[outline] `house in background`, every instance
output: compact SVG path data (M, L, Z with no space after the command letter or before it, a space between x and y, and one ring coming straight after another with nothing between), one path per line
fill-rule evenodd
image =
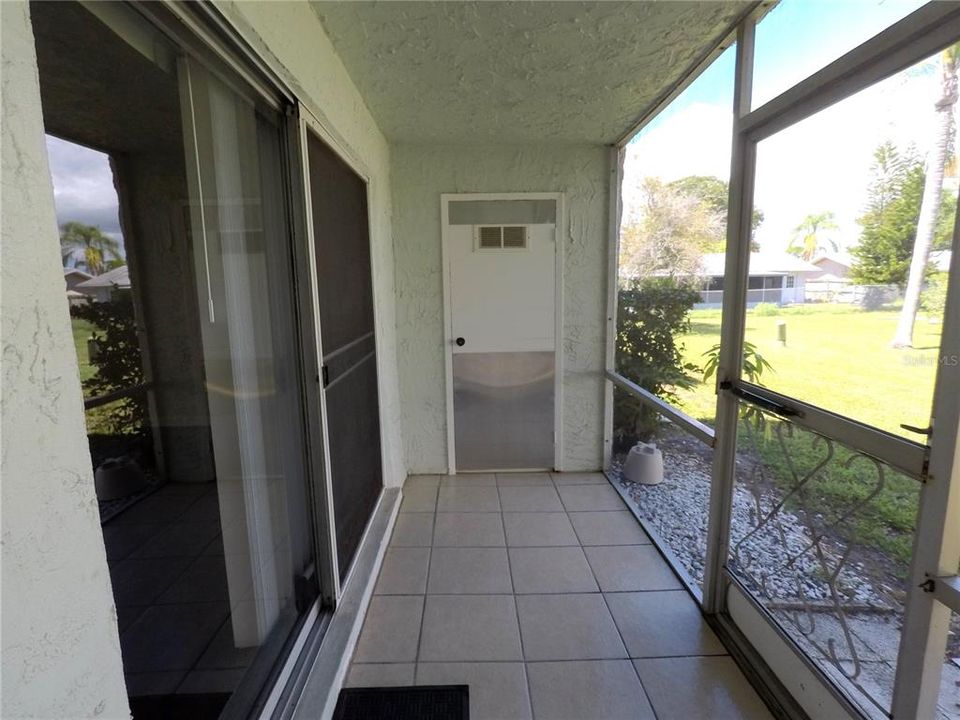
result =
M110 300L116 291L129 291L131 287L128 265L124 265L96 276L88 276L88 279L75 285L75 290L87 296L94 302L104 302Z
M66 288L66 295L70 306L84 303L88 301L89 297L86 293L76 289L78 285L90 280L93 276L86 272L76 267L64 267L64 277Z
M75 290L78 285L92 278L92 275L76 267L66 268L65 266L64 271L64 276L67 292Z
M847 278L849 275L854 262L852 257L846 253L832 253L830 254L822 254L811 261L811 264L818 268L820 272L809 275L807 279L808 281L818 280L824 277L839 278Z
M750 253L747 300L748 307L761 303L786 304L806 302L805 287L808 279L817 273L817 267L787 253L767 252ZM725 253L710 253L703 256L700 267L700 276L703 280L700 303L695 308L720 308L723 302L725 259Z
M854 262L853 258L845 253L822 254L813 260L812 264L820 270L807 278L806 289L806 299L811 302L853 302L851 291L852 280L849 276Z
M950 264L952 260L952 250L937 250L930 253L929 262L932 265L936 272L949 272Z

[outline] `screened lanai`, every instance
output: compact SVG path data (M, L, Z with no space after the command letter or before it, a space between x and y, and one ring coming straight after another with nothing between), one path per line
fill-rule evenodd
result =
M960 718L960 278L956 133L960 3L877 0L850 2L171 2L3 4L4 717L331 718L353 699L433 688L458 693L473 720L515 718L897 718ZM87 298L64 292L68 275L125 273L130 282ZM76 224L110 215L103 229Z
M561 672L541 662L630 658L656 717L671 717L649 650L631 647L629 636L657 623L657 595L685 588L728 653L777 715L820 717L957 717L956 516L957 378L957 271L921 270L922 299L913 310L913 341L892 347L912 291L907 287L915 237L933 212L914 197L897 272L883 277L871 235L884 220L875 203L901 201L895 172L916 173L940 183L933 251L953 247L958 184L950 157L937 152L938 122L957 113L942 83L954 72L949 48L960 36L956 6L945 4L823 5L786 2L747 9L632 123L617 115L617 93L629 84L630 68L615 61L604 65L603 101L584 90L582 60L547 71L551 29L533 7L511 7L509 21L473 9L318 5L318 13L375 114L397 138L397 164L410 179L448 162L442 207L443 336L447 352L444 427L412 429L418 448L439 450L404 486L405 498L347 684L361 685L385 671L396 684L469 676L483 688L515 678L519 701L484 694L487 713L519 706L550 717ZM605 333L590 340L606 353L602 407L580 403L571 379L557 380L552 409L495 398L493 371L481 358L493 334L457 304L491 302L491 312L510 312L482 295L457 296L465 273L484 269L464 265L450 203L521 201L508 191L558 189L522 180L524 166L540 162L533 144L586 139L611 145L605 272L592 278L607 287ZM521 649L503 649L503 675L481 670L483 659L444 635L439 623L451 593L514 593ZM567 246L555 276L564 317L556 332L567 344L555 367L558 376L580 360L569 304L581 296L576 228L557 230L557 247ZM603 467L613 495L592 474L575 481L543 470L572 470L570 415L603 414ZM603 576L611 563L580 531L580 511L612 522L628 509L644 533L624 527L619 549L623 586ZM608 612L576 612L545 651L537 613L568 617L564 604L598 589ZM844 296L806 300L802 287L821 276L820 258L845 258ZM416 305L422 246L397 243L398 297ZM541 590L568 596L527 596L527 558L540 552L543 575L586 572L582 591L547 578ZM484 165L484 150L448 152L436 144L485 143L517 143L508 174ZM418 645L398 651L382 625L393 613L423 616ZM692 310L716 274L700 265L710 253L724 255L722 306ZM398 188L399 226L428 221L407 206L426 199L423 187ZM486 589L445 590L458 554ZM522 418L504 437L470 411L487 402L498 419ZM586 221L579 187L560 197L569 226ZM545 105L541 97L570 81L564 101L597 109L588 114ZM666 581L641 559L653 546L676 575ZM502 68L467 62L481 47L508 55ZM748 702L733 701L704 715L755 717ZM499 248L506 248L508 225L539 221L491 216L475 223L502 224ZM554 425L556 459L519 449L550 442L548 426ZM519 369L508 387L521 396L536 383ZM564 648L579 631L599 645L579 652ZM447 525L457 518L471 529L452 541ZM701 644L695 650L665 649L663 655L711 655ZM658 33L644 23L610 32ZM510 298L509 277L489 280ZM411 323L405 337L424 337L424 325ZM756 299L772 278L778 294ZM611 627L622 642L601 648ZM413 347L401 351L401 365L418 357ZM476 435L498 438L478 450ZM586 12L615 15L611 6ZM738 696L730 679L724 697Z

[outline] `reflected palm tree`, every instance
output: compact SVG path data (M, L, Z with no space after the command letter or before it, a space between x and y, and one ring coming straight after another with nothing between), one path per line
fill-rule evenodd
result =
M83 257L82 261L89 273L97 276L112 267L112 261L121 261L120 245L117 240L104 234L99 227L88 225L75 221L66 222L61 228L60 240L63 265L67 265L68 260L79 252Z

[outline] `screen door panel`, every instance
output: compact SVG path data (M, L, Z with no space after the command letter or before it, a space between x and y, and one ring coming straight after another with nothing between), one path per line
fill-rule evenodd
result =
M449 265L453 406L453 435L456 470L504 470L554 468L556 309L556 201L539 199L513 201L493 200L450 201L444 235Z
M323 378L339 571L341 579L346 576L382 487L382 471L371 267L365 182L322 141L308 132L308 154L323 361Z

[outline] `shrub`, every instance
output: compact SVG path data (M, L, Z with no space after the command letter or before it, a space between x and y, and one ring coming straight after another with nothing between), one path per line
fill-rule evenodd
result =
M764 317L775 316L781 313L781 309L778 305L771 303L759 303L753 307L752 312L754 315Z
M91 359L96 368L96 374L82 382L86 395L100 395L144 383L132 298L129 292L119 292L111 300L103 302L91 302L71 307L71 316L86 320L95 327L93 339L97 347L96 360ZM143 393L103 406L101 413L110 432L117 434L135 434L144 431L147 410Z
M921 297L921 306L924 311L930 315L938 317L943 315L946 305L946 296L948 280L948 273L944 272L939 272L930 275L922 292Z
M683 360L683 345L676 340L690 329L689 312L701 296L689 285L670 279L657 278L637 281L620 290L618 300L616 369L618 373L659 397L673 403L679 402L674 390L678 388L688 389L697 385L698 366ZM620 442L632 442L633 438L648 440L654 435L659 424L658 414L627 393L617 393L614 408L614 432Z

